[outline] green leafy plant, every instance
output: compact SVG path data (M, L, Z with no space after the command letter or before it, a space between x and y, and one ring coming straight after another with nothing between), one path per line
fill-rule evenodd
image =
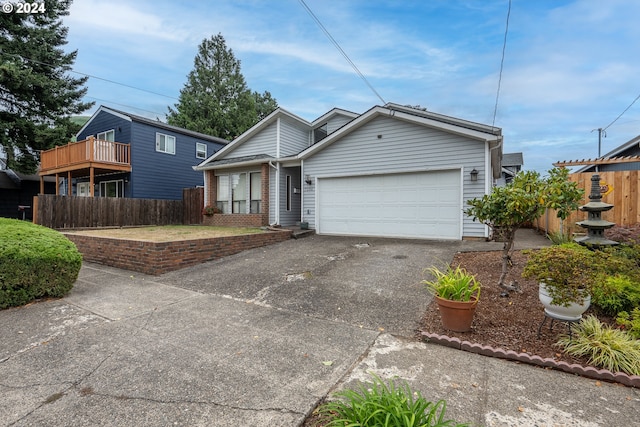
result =
M476 280L475 276L467 272L467 271L458 265L455 269L449 265L444 272L437 267L431 267L426 270L434 277L434 280L424 280L422 283L426 285L429 292L441 298L449 300L467 302L473 300L478 300L480 296L481 284Z
M81 268L82 258L75 245L61 233L51 229L23 221L0 218L0 308L22 305L39 298L50 297L62 297L71 290Z
M640 375L640 342L624 331L612 328L603 324L594 316L586 316L573 330L572 337L562 336L557 343L569 354L581 357L585 356L589 358L589 363L609 370L613 372L624 372L631 375Z
M614 316L623 311L628 311L640 305L640 283L636 282L626 275L617 274L612 276L607 276L596 281L591 291L592 299L592 303L600 308L604 313Z
M339 398L321 405L317 411L328 423L323 425L330 427L367 427L371 426L406 427L419 427L436 426L440 427L455 426L463 427L469 424L459 424L452 420L445 419L446 403L443 399L435 403L428 401L418 392L413 392L406 382L401 386L396 386L393 380L388 380L388 384L372 373L372 384L366 386L361 383L356 391L350 389L336 393L334 397Z
M221 213L221 211L217 206L213 205L208 205L204 207L202 212L203 214L204 215L209 216L213 215L217 213Z
M574 240L571 234L572 233L556 231L558 232L549 232L548 237L554 245L558 245L568 243L570 243Z
M636 307L630 313L625 311L620 312L616 318L616 322L626 331L632 336L640 341L640 308Z
M598 276L601 261L596 253L587 248L574 243L555 245L530 252L527 262L523 271L523 277L536 279L540 282L544 282L554 305L568 306L572 303L582 304L586 294L590 293Z

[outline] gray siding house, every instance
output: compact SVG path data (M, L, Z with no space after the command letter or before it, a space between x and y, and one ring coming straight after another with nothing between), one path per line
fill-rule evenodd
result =
M395 104L373 107L362 115L335 108L311 123L281 108L279 108L228 145L194 168L205 173L205 204L217 206L222 211L207 220L216 225L269 225L292 226L305 222L319 234L461 240L459 239L487 237L487 228L463 214L466 201L489 192L495 179L501 176L502 129Z

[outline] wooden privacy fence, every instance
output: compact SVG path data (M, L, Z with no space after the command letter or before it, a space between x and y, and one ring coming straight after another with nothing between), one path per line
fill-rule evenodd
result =
M149 225L191 224L198 224L202 222L202 205L195 205L203 200L197 193L203 193L202 189L186 189L183 193L184 200L164 200L123 198L59 196L46 194L34 196L34 223L55 229L76 228L119 227ZM196 218L195 211L200 212L200 217ZM185 206L193 202L193 206Z
M603 213L602 218L618 225L632 225L640 223L640 198L638 194L640 179L639 171L634 170L630 171L599 172L602 196L602 201L614 205L613 209ZM560 231L560 222L554 210L547 210L543 216L536 221L535 226L550 233ZM569 175L570 181L577 182L580 188L585 189L585 197L581 204L585 204L589 202L588 196L591 190L591 178L595 173L578 173ZM571 214L564 224L565 231L576 232L584 232L583 228L576 225L576 222L586 220L587 212L578 211Z

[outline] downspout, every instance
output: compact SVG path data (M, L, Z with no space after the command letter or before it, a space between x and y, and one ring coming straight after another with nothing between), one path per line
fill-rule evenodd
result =
M276 177L275 181L278 185L276 185L276 203L274 204L275 214L275 222L269 225L272 226L277 225L279 221L279 211L278 206L279 196L279 162L278 165L274 165L271 160L268 163L270 167L274 168L276 171ZM271 202L270 204L270 210L271 208Z
M280 177L281 165L279 161L280 158L280 130L281 120L278 116L276 124L276 158L279 162L276 165L276 174L275 209L275 225L280 225Z

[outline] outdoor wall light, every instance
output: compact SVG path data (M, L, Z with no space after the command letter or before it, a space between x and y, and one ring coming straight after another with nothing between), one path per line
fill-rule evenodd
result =
M472 181L474 182L478 180L478 176L479 172L475 168L470 171L471 182Z
M305 175L305 180L306 184L310 185L312 184L312 180L310 175Z

